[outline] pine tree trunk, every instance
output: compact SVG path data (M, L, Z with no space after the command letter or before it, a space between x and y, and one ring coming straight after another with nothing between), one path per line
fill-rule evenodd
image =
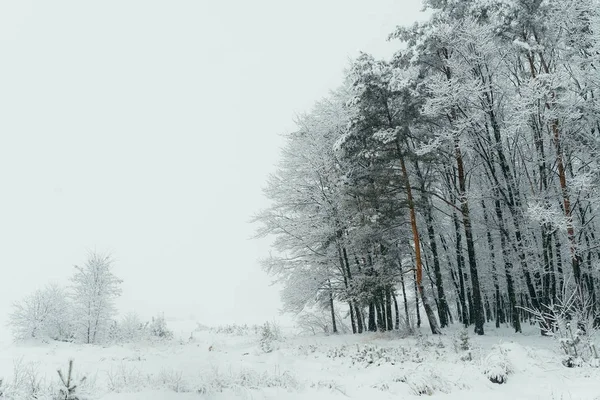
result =
M416 276L415 283L418 288L429 323L433 334L440 334L441 332L433 311L429 303L422 284L422 264L420 242L416 219L415 207L412 195L412 191L409 178L404 159L400 151L399 144L397 144L398 148L397 148L404 180L409 208L410 219L413 236L413 240L415 249L415 254Z
M413 270L413 280L414 288L415 302L415 306L417 322L417 328L421 328L420 304L419 299L419 291L417 281L416 270Z
M407 297L405 281L404 277L404 273L401 269L400 277L401 281L401 286L402 290L404 307L406 320L406 324L409 329L411 328L410 316L409 312L408 301Z

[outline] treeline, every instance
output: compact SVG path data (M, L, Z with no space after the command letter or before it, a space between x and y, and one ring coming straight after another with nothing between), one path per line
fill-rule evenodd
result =
M264 191L272 205L257 214L258 236L274 235L274 253L263 265L284 284L282 296L286 311L297 313L316 304L330 310L334 330L339 306L348 310L353 332L397 329L402 321L414 324L407 299L416 294L417 316L420 302L433 333L455 321L474 326L476 334L484 334L484 322L509 323L519 333L527 309L538 310L559 302L569 293L577 291L593 313L600 309L600 230L598 193L600 134L600 2L596 0L511 0L469 1L426 0L433 14L427 22L399 28L389 36L400 45L393 58L381 61L365 53L352 62L341 85L296 122L299 128L288 136L278 170L270 178Z

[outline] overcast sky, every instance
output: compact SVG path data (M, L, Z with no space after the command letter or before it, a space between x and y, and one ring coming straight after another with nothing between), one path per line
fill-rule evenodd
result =
M58 1L0 0L0 322L5 318L11 303L51 281L66 284L75 264L83 264L90 249L114 254L116 274L124 280L120 311L136 310L144 316L163 311L167 317L186 318L192 315L203 323L258 322L275 317L279 306L278 293L256 262L268 254L268 243L249 239L255 228L247 222L254 212L265 205L261 189L278 158L280 134L293 129L294 114L304 111L342 81L342 70L360 50L386 57L398 46L385 40L396 25L410 24L421 17L419 0L318 0L152 1L148 0Z

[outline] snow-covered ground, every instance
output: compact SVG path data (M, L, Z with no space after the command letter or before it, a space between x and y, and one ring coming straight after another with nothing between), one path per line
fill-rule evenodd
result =
M176 333L176 339L169 342L117 345L108 347L77 345L62 343L15 343L4 341L0 343L0 377L4 377L4 385L13 382L15 370L25 382L35 377L43 388L58 383L57 369L66 370L69 358L74 360L74 372L77 379L83 375L89 377L80 389L91 394L89 398L109 400L260 399L292 400L297 399L401 399L425 397L436 399L486 400L503 399L554 399L559 400L600 399L600 370L591 367L567 368L561 365L556 342L549 338L541 338L532 326L525 335L515 335L505 328L498 330L488 326L486 337L471 336L471 361L464 351L457 349L459 328L450 329L442 338L426 335L405 338L390 334L375 334L328 336L303 336L288 334L281 341L273 342L273 352L264 353L259 344L259 336L253 333L246 335L227 334L206 330L193 331L196 326L195 322L181 322L170 326ZM491 383L484 373L487 369L501 373L508 371L506 384Z

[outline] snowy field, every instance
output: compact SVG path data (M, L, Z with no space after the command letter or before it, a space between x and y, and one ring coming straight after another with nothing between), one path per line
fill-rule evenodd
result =
M9 340L2 341L0 349L0 376L4 377L4 387L20 387L23 394L32 387L39 386L39 399L51 398L45 394L49 387L59 385L57 369L67 370L68 359L73 359L76 382L83 374L88 378L80 387L81 399L129 400L138 399L156 400L213 399L402 399L426 397L436 399L562 399L567 400L600 399L600 370L591 367L567 368L561 365L557 344L553 339L540 337L532 326L526 335L514 335L507 329L496 330L488 325L486 337L469 336L471 352L461 350L460 332L457 327L438 338L425 334L418 337L402 337L397 335L372 333L363 335L307 336L282 333L282 338L271 343L268 354L260 344L259 333L252 329L235 333L219 333L214 330L197 330L194 322L171 322L170 326L176 333L176 338L168 342L116 345L108 347L62 343L13 343ZM496 374L507 377L504 384L491 383L487 376ZM6 393L6 398L19 398L17 394Z

